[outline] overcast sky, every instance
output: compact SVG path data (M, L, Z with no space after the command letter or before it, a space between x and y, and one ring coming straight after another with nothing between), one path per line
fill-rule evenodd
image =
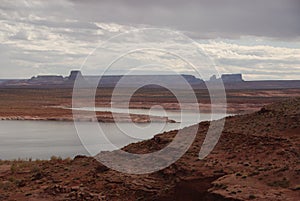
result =
M213 59L216 64L219 73L243 73L246 79L300 79L300 0L167 0L163 1L135 0L66 0L48 1L2 0L0 6L0 59L1 63L0 78L26 78L38 74L60 74L67 75L71 69L79 69L87 56L92 51L102 42L117 35L139 28L159 28L179 31L197 42L209 57ZM121 42L113 49L105 49L98 52L103 58L112 58L115 52L119 53L132 41L128 37L125 43ZM183 56L190 50L184 46L183 42L175 38L171 40L174 50L180 48ZM176 69L182 73L193 73L188 67L170 62L173 59L169 59L169 67ZM90 74L97 72L93 66L87 66L83 72ZM128 65L135 65L135 60L141 57L130 58ZM119 69L114 73L124 73L127 69ZM134 42L145 42L143 38L139 36L140 41L134 40ZM151 68L150 71L157 72L159 68ZM103 64L98 64L99 73ZM172 52L172 47L168 50Z

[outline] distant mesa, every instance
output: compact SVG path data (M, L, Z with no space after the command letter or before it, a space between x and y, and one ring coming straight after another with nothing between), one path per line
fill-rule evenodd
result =
M82 75L81 71L77 70L72 70L74 71L71 71L69 76L68 79L68 80L73 81L75 81L77 79L83 79L83 75Z
M81 72L82 71L74 70L72 71L71 71L69 76L68 77L64 77L60 75L43 75L33 76L31 79L23 81L23 85L25 81L26 84L39 85L46 85L44 86L51 85L61 85L68 86L73 85L74 81L77 79L82 81L84 78ZM21 82L20 83L21 85Z
M128 75L128 80L123 83L121 87L130 87L143 86L145 80L149 80L152 83L158 83L158 85L147 86L152 88L158 87L159 83L164 83L174 88L179 88L183 87L178 80L184 78L189 85L196 89L207 89L206 84L223 81L225 89L277 89L296 88L300 88L300 80L272 80L250 81L245 81L242 74L224 74L219 78L214 74L207 82L194 76L185 74L179 75L175 74L163 75L156 74L158 75ZM68 76L64 77L60 75L42 75L34 76L30 79L16 80L0 80L0 87L3 88L31 87L42 88L73 88L75 80L76 80L79 87L115 87L123 76L124 75L112 75L98 76L82 75L81 70L72 70Z
M221 78L217 78L216 75L213 75L210 79L209 81L211 82L215 82L221 80L225 83L229 83L244 82L243 77L242 79L242 74L224 74L220 76L222 77Z
M54 83L63 83L65 80L63 76L47 75L39 75L37 76L35 78L35 76L28 80L29 83L41 84Z
M225 82L242 82L244 81L242 77L242 74L223 74L221 77L222 81Z

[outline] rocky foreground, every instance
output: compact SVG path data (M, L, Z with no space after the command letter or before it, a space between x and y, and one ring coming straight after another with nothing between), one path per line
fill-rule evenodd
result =
M74 159L68 159L62 160L54 157L49 161L1 161L0 170L0 200L161 200L165 201L172 200L212 200L279 200L299 200L300 195L300 98L265 106L259 111L254 113L226 118L226 124L220 140L212 153L203 160L198 160L198 154L210 122L203 122L198 125L198 133L195 141L186 154L174 164L163 170L148 175L127 175L108 169L91 157L78 156ZM153 139L129 145L123 149L132 153L149 153L165 147L172 139L177 132L173 131L155 136ZM188 133L189 127L183 130Z

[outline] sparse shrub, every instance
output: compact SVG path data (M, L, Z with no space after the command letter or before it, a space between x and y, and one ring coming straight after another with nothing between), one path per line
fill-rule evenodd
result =
M72 161L72 158L68 157L64 160L69 163Z
M57 160L57 157L55 156L51 156L50 160L52 161Z
M236 176L242 176L242 174L238 172L237 174L236 172Z
M216 189L224 189L224 190L228 188L228 186L224 184L220 183L215 183L214 186Z
M31 170L32 173L36 173L41 172L41 170L39 166L34 166Z
M44 177L44 174L39 166L34 166L31 171L33 174L31 179L32 181L37 180L38 180Z
M59 155L59 157L55 156L51 156L50 160L53 161L62 161L62 159Z
M18 165L15 163L14 162L11 166L11 170L12 174L16 173L18 170Z
M288 188L290 185L289 181L285 178L282 179L284 180L278 180L271 183L268 183L269 186L278 187L284 188Z
M222 169L218 169L220 170L215 170L212 172L217 173L224 173L224 170Z
M23 180L21 180L15 179L13 183L18 187L24 187L26 184L27 183Z
M13 187L13 184L10 182L0 182L0 189L2 189L6 191L7 191Z
M281 168L278 170L278 172L285 171L289 170L289 167L287 166L285 166Z
M259 175L259 172L257 171L255 171L251 173L250 172L249 176L254 176Z

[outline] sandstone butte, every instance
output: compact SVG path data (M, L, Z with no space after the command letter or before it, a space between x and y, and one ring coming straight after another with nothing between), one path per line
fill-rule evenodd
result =
M73 159L62 159L53 157L50 161L0 161L0 200L116 200L182 200L186 201L197 200L219 201L228 200L266 200L275 201L284 200L297 201L300 197L300 98L264 106L261 110L254 113L226 118L226 124L220 139L214 150L203 160L198 160L198 154L210 122L203 122L195 126L199 127L197 136L193 144L185 155L175 163L165 169L154 173L142 175L132 175L120 173L109 169L91 157L78 156ZM165 147L172 139L177 132L173 131L166 133L160 134L149 140L129 145L122 149L134 153L148 153ZM183 129L188 135L189 128Z

